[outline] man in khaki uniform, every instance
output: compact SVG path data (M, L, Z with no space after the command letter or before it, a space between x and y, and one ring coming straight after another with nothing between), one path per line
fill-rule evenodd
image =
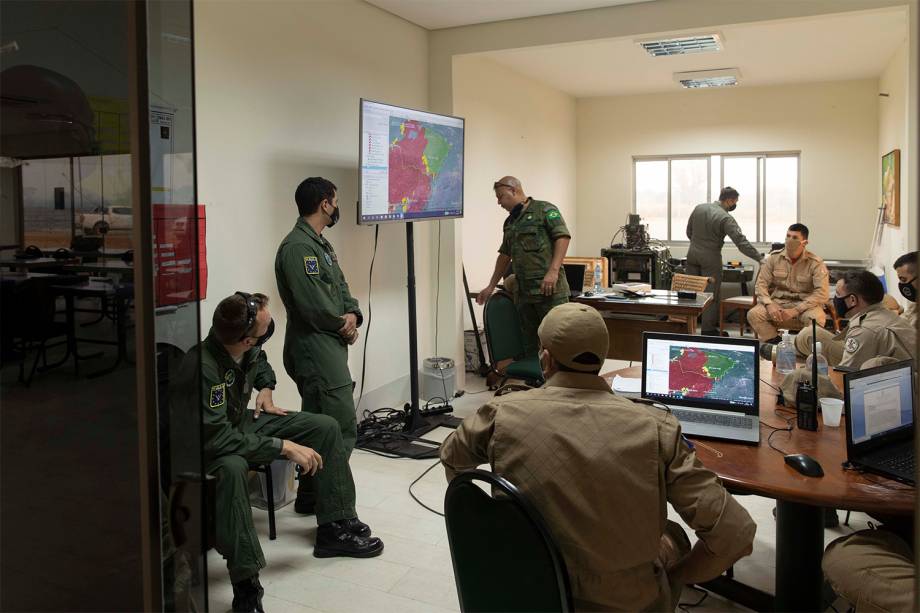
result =
M920 287L920 283L918 283L917 266L918 253L914 251L905 254L899 257L895 262L893 266L897 274L899 281L899 292L909 303L900 316L910 325L916 329L917 321L916 303Z
M607 354L608 338L603 318L591 307L570 302L552 309L539 327L541 366L547 381L543 388L496 397L468 419L442 444L440 456L448 478L484 463L519 487L545 518L566 562L577 610L633 611L675 609L682 585L713 579L744 555L750 554L756 526L745 509L724 489L714 474L703 467L681 435L679 422L670 413L617 396L598 374ZM669 502L700 538L692 550L681 528L666 519Z
M762 263L755 286L755 294L759 303L747 313L747 319L761 342L777 343L782 340L778 335L778 329L797 329L808 326L813 319L823 328L825 321L824 307L829 297L828 271L821 258L806 249L810 230L803 224L795 223L787 230L784 249L772 252Z
M858 613L889 613L915 611L919 608L914 589L916 570L912 548L909 542L894 532L883 528L874 530L863 530L835 540L828 545L822 563L824 573L835 593L852 603Z
M738 249L744 254L758 262L762 261L763 257L745 237L735 219L729 212L736 209L739 198L738 190L727 186L721 190L719 201L700 204L695 207L688 220L686 234L690 242L687 254L686 274L708 277L711 281L709 288L713 294L713 303L702 313L702 334L719 336L719 328L718 316L723 265L722 250L726 236L730 237Z
M518 312L524 345L522 357L535 355L537 351L537 328L547 312L555 306L568 302L569 288L566 278L560 271L571 237L561 213L555 205L526 196L519 179L507 175L493 185L498 204L509 213L503 225L503 239L489 285L477 295L477 304L484 304L508 269L510 263L516 283L513 298Z
M849 324L845 330L835 335L822 328L817 329L817 340L822 343L822 350L831 367L841 366L857 370L867 359L879 356L893 357L899 360L915 358L916 331L907 321L883 306L884 288L876 276L866 270L846 272L835 287L834 306L840 318L849 318ZM796 335L794 343L800 358L812 353L812 335L810 327Z

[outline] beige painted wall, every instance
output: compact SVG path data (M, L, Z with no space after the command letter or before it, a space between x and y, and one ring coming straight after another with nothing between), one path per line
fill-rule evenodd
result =
M462 256L471 290L477 291L486 285L493 271L498 247L501 243L503 222L507 215L496 202L492 188L494 181L505 175L515 176L521 180L527 194L556 204L573 233L576 221L575 198L576 144L575 116L576 106L574 98L515 72L488 59L475 56L461 56L454 59L454 111L467 120L466 143L465 190L466 214L460 225L462 233ZM578 254L577 240L572 240L569 254Z
M294 189L306 176L323 175L338 185L342 221L326 235L334 245L351 288L367 315L368 273L375 230L356 226L359 97L364 97L417 108L427 106L427 31L358 0L330 2L234 2L196 1L196 85L199 201L207 205L209 297L202 305L203 326L206 331L218 300L238 290L263 291L270 296L278 331L265 348L280 380L274 400L284 408L300 408L300 397L282 366L285 313L278 294L272 267L277 246L296 221ZM408 378L405 230L403 225L382 225L373 286L373 323L368 353L367 390L391 386L389 397L374 399L395 406L406 400L404 378ZM431 238L435 225L416 224L420 356L431 355L433 326ZM351 349L349 361L353 378L359 379L363 339Z
M600 253L632 207L632 156L758 151L801 151L800 213L802 222L810 227L813 250L826 258L865 258L871 239L877 198L878 102L876 79L858 81L712 91L686 91L666 94L578 100L578 199L576 232L582 253ZM724 252L726 259L741 257L735 249L727 246ZM686 249L676 245L671 253L682 256Z
M900 200L900 226L886 225L876 252L875 264L885 271L890 293L906 304L897 290L897 278L891 266L895 259L912 248L916 248L916 242L911 240L911 225L917 225L916 212L910 209L908 183L911 160L907 128L908 106L908 52L909 44L907 40L898 50L879 79L878 91L889 95L879 99L879 125L878 164L876 176L877 190L881 191L881 157L894 149L901 149Z

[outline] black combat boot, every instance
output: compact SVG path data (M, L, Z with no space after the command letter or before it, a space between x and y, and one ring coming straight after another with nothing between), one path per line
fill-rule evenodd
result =
M264 593L257 574L249 578L232 584L233 592L232 611L235 613L265 613L262 604L262 597Z
M317 537L313 555L318 558L342 557L368 558L378 556L383 550L384 546L380 538L358 536L352 532L346 520L326 523L319 526L317 532Z

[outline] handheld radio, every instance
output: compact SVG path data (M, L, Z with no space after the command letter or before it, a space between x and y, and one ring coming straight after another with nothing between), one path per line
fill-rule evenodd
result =
M805 381L799 382L796 392L797 422L798 429L817 431L818 381L818 371L816 322L812 319L813 349L811 382Z

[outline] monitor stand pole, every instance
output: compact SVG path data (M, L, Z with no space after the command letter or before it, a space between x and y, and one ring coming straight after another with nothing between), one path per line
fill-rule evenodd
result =
M437 457L439 442L419 438L424 434L440 426L457 427L461 421L451 416L441 414L452 410L448 403L446 412L442 407L425 414L419 409L419 391L418 368L416 292L414 256L414 233L413 222L406 222L409 343L410 401L405 405L406 418L403 434L406 438L401 441L390 441L366 444L362 447L398 456L421 459Z

